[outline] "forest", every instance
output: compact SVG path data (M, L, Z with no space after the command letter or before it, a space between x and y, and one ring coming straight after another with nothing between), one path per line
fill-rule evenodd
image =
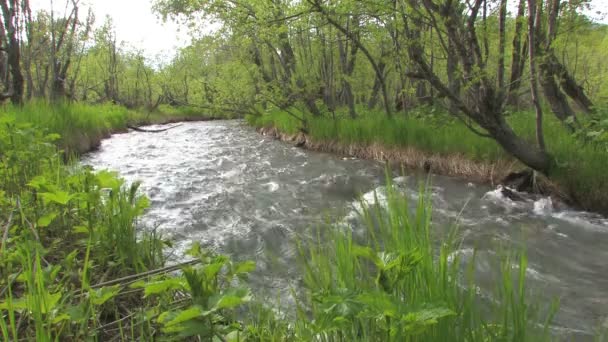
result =
M386 212L371 204L360 213L368 228L365 245L331 221L323 224L331 238L297 242L303 286L289 313L258 299L247 285L247 275L255 271L255 262L235 260L193 244L184 263L171 263L165 252L172 243L154 229L141 229L141 218L151 204L136 183L130 185L114 172L93 170L78 163L79 156L98 149L103 138L144 125L219 119L242 119L261 133L313 150L385 162L492 185L509 180L519 191L547 195L580 210L608 214L608 63L608 27L590 11L592 0L153 0L150 4L160 20L177 22L187 27L192 41L169 59L154 58L120 40L111 17L100 18L80 0L57 1L63 11L33 10L29 0L0 0L0 335L5 341L157 340L228 341L353 341L530 341L553 340L552 319L559 310L557 303L535 303L526 290L527 254L515 248L495 266L500 273L493 302L478 296L474 271L453 258L459 240L451 234L438 247L433 237L432 209L424 188L414 211L409 210L405 197L389 190Z

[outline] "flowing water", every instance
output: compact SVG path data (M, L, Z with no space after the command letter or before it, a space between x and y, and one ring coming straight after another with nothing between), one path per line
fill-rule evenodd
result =
M151 198L151 208L144 217L145 225L157 227L176 242L176 257L194 241L242 260L255 260L258 268L252 278L254 288L270 296L285 293L297 285L298 269L294 262L296 255L293 240L297 235L311 233L315 228L315 223L331 217L337 220L350 215L360 196L373 201L374 190L381 192L385 177L384 166L377 162L360 160L307 151L262 136L239 121L215 121L209 122L187 123L165 132L155 134L135 132L118 134L103 142L100 150L85 157L83 162L96 168L115 170L129 181L141 181L143 190ZM477 269L482 274L490 274L495 266L490 261L496 255L497 245L527 247L529 261L528 282L534 292L541 294L540 301L560 298L560 309L555 321L565 339L590 339L597 327L608 326L608 220L596 215L560 208L544 198L516 203L501 195L501 191L447 177L433 176L431 189L435 227L446 227L457 223L465 242L458 252L464 258L471 256L474 247L477 251ZM394 181L411 197L416 198L420 182L427 176L400 176L396 172Z

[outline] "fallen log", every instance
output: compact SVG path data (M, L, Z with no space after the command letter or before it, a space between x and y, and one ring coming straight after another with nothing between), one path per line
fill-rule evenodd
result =
M127 124L127 126L128 128L138 132L151 133L158 133L167 131L167 130L181 126L183 124L178 124L167 128L161 129L145 129L130 125L131 124Z

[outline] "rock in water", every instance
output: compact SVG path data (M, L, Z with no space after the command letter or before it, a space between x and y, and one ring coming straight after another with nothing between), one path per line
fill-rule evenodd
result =
M525 201L525 198L521 195L519 194L515 191L505 186L499 186L499 188L502 194L505 198L509 198L511 200L515 202L520 202Z
M535 193L534 184L534 172L531 170L522 170L524 171L510 173L499 183L504 186L502 187L514 189L518 192L522 192Z

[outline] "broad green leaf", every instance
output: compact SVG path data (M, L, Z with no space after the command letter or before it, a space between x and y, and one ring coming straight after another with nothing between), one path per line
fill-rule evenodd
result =
M362 257L371 261L378 266L380 266L380 261L377 254L376 253L373 249L367 246L354 245L353 248L353 255L355 256Z
M146 284L145 286L144 293L145 297L152 295L163 293L170 290L179 289L183 289L184 285L183 280L179 278L171 278L164 280Z
M16 298L18 299L13 299L11 302L7 301L0 303L0 310L13 310L20 311L25 309L28 307L27 303L24 298Z
M185 253L190 256L199 258L202 254L202 248L199 242L193 242L191 246Z
M150 203L149 199L145 196L140 196L135 205L136 215L139 215L143 214L145 209L147 209L150 205Z
M243 337L241 336L241 332L237 330L236 330L229 333L225 336L224 337L225 341L230 342L238 342L243 341Z
M27 299L23 297L12 301L11 303L6 302L0 303L0 309L11 309L19 311L23 310L27 310L31 311L36 310L43 314L46 314L54 310L57 304L63 295L60 292L52 294L45 292L37 298L37 303L39 303L39 306L35 308L31 306Z
M109 188L114 190L119 189L123 182L118 176L117 172L113 172L104 170L97 173L96 176L97 181L100 188Z
M193 306L191 308L177 312L177 314L173 319L166 323L165 324L166 327L174 326L180 323L201 317L202 313L203 315L203 310L198 306Z
M192 320L183 323L176 326L167 327L166 329L162 329L166 332L176 332L180 338L185 338L193 336L202 336L204 341L210 338L212 333L211 326L207 324L202 324L198 321Z
M227 296L222 296L219 300L216 305L217 309L223 309L227 308L228 309L236 307L240 305L244 302L243 298L237 296L229 295L225 295Z
M41 228L48 227L53 220L57 217L58 213L56 212L50 212L43 216L38 219L37 223L38 227L43 227Z
M70 194L66 192L62 191L56 191L58 192L51 193L47 192L45 193L41 193L40 196L44 199L46 203L52 203L50 202L56 203L62 205L67 205L71 199L75 196L74 194Z
M73 228L73 232L76 233L81 233L88 234L89 232L89 228L85 226L74 226Z
M203 272L207 278L211 279L215 277L220 271L225 264L229 261L227 257L223 256L217 256L213 262L211 264L207 265L203 268Z
M68 307L65 311L69 316L71 321L74 322L81 322L88 318L86 313L89 311L85 309L85 302L84 302L79 305ZM87 307L89 305L87 304L86 304Z
M223 294L215 296L209 299L214 309L218 310L223 309L231 309L251 300L251 293L249 289L245 288L234 288L229 290Z
M356 300L364 305L364 311L366 312L366 316L370 314L374 316L379 314L380 315L393 317L397 315L399 308L398 303L396 303L393 297L383 291L379 291L375 292L369 292L363 293L357 296Z
M439 319L454 315L456 314L451 310L444 307L438 306L436 307L431 307L423 309L408 313L402 316L401 320L405 325L406 330L410 331L410 333L419 333L423 331L427 326L436 324Z
M44 176L35 176L35 177L31 179L28 183L28 187L29 186L37 190L41 190L43 187L47 185L48 181Z
M120 291L120 286L118 285L108 287L104 287L100 289L90 291L89 296L90 294L91 302L95 305L101 305L110 299L115 297Z
M134 289L137 288L145 288L148 283L146 281L142 280L139 280L129 285L129 287Z
M234 268L233 274L238 275L238 274L249 273L255 270L256 268L256 263L253 261L243 261L245 262L238 263Z
M65 321L70 320L70 315L66 314L68 313L63 313L54 318L52 321L53 324L56 324L62 321Z
M14 116L10 115L3 115L1 116L0 117L0 125L6 125L14 123L16 120L16 118Z

